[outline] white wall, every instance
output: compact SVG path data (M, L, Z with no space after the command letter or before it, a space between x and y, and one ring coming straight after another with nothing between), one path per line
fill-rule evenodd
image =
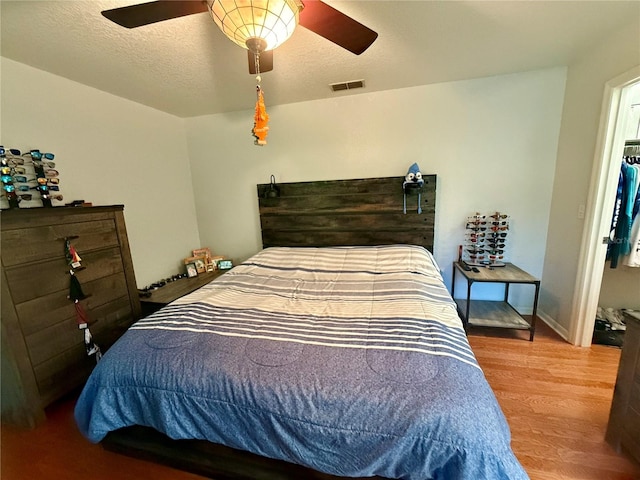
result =
M438 175L435 257L443 269L446 283L451 283L451 262L457 257L457 247L463 240L465 217L474 212L506 211L512 216L508 259L536 276L542 275L566 70L559 68L382 92L340 96L335 99L269 107L268 82L263 82L268 112L271 119L267 147L255 147L250 133L253 123L253 110L186 119L186 128L193 179L196 208L202 244L240 261L257 252L261 247L256 184L268 182L272 173L278 182L288 182L404 175L412 162L418 162L423 173ZM514 288L514 303L530 309L533 290ZM475 285L474 292L487 298L498 298L503 291L487 285Z
M579 250L584 228L584 220L577 217L579 205L586 205L594 158L605 83L637 65L640 59L639 25L636 19L625 28L619 29L604 42L597 45L569 66L560 134L548 236L540 302L540 308L562 333L568 333L574 320L572 308L578 265Z
M191 178L183 120L179 118L85 86L2 57L1 110L1 145L22 150L34 148L53 153L60 175L60 186L65 202L75 199L83 199L97 205L123 204L138 287L178 272L183 258L189 255L191 250L200 246L191 183Z

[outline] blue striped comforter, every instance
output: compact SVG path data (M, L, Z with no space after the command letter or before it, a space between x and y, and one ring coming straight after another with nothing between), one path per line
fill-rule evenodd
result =
M264 250L211 283L133 325L105 355L89 379L76 406L76 419L81 432L92 442L100 442L109 431L136 424L152 427L176 439L204 439L272 458L281 459L339 476L379 476L401 479L527 479L511 450L508 425L471 351L454 305L431 255L422 247L397 245L376 247L272 248Z

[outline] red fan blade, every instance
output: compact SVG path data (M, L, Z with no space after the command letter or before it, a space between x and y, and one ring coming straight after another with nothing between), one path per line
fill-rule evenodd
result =
M207 12L207 3L200 0L173 1L169 0L161 0L102 11L102 15L108 19L126 28L134 28L179 17L198 13Z
M259 57L259 65L260 73L268 72L273 70L273 50L269 50L261 53ZM256 74L255 61L255 56L251 51L247 50L248 55L249 71L250 74Z
M377 33L327 4L319 0L304 0L304 7L300 13L299 23L306 28L357 55L362 53L374 42L378 35Z

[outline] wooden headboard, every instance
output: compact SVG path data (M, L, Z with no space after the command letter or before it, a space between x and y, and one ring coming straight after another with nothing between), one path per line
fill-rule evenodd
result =
M275 184L279 190L279 197L268 197L270 184L257 184L263 247L280 246L318 246L404 244L421 245L433 252L436 193L436 175L425 175L423 189L407 189L406 200L406 214L403 213L403 177L392 177L346 180L287 183ZM422 214L418 214L418 192L421 197Z

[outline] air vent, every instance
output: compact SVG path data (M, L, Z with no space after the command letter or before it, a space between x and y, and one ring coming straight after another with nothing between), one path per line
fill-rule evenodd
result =
M335 92L340 91L349 90L359 88L364 88L364 80L352 80L354 81L343 82L330 84L331 89Z

